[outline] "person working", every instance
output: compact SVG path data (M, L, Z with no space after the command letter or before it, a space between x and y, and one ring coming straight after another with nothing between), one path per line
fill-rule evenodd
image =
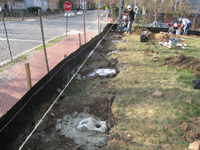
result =
M173 26L168 29L168 32L171 34L175 34L175 33L178 28L177 26L178 26L176 22Z
M134 18L135 14L130 5L128 5L127 8L129 12L127 13L122 12L123 15L128 16L128 23L126 32L127 34L128 35L132 33L132 25L134 21Z
M153 27L157 27L157 21L154 21L153 23Z
M128 23L127 16L124 16L123 19L122 26L122 30L125 31L127 30L127 25Z
M189 28L190 28L192 24L191 25L191 21L186 18L179 18L179 21L183 22L182 23L181 27L179 28L180 30L183 26L184 31L183 35L188 35Z

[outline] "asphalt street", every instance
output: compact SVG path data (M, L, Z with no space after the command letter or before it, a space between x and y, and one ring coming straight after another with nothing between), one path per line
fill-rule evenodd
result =
M38 19L34 19L16 20L17 21L11 20L5 21L5 27L3 21L0 21L0 64L4 63L11 60L11 57L14 58L28 51L32 50L42 44L42 37L40 24L39 17ZM63 15L63 17L48 19L42 19L43 29L44 30L45 42L47 42L61 35L66 35L66 27L67 29L67 35L69 35L77 30L84 30L83 16L68 17L68 21ZM99 21L98 20L98 13L96 12L92 12L90 13L86 13L85 16L85 25L86 31L93 31L98 33L98 22L100 22L101 29L105 26L106 22L106 17L105 17ZM68 22L67 26L66 22ZM6 31L5 29L6 26ZM8 41L7 39L8 36Z

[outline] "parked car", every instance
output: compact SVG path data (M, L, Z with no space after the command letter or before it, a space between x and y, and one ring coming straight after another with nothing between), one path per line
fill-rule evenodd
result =
M79 11L78 11L76 15L83 15L83 11L81 10Z
M167 25L172 26L176 23L177 23L177 27L179 28L182 24L182 22L178 21L173 21L170 23L166 23Z
M157 22L156 25L157 28L170 28L171 26L164 24L166 23L161 22ZM149 24L144 25L147 27L153 27L153 23L151 23Z
M68 17L74 17L75 15L76 14L72 11L67 12L69 13L65 12L64 16L65 18L68 14Z

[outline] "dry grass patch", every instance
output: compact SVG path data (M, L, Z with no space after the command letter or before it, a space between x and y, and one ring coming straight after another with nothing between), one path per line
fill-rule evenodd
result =
M109 83L116 87L117 92L116 97L111 108L116 119L116 126L111 131L111 139L108 143L107 148L110 149L155 149L187 149L189 142L183 138L184 133L180 127L184 122L190 122L189 117L199 116L200 114L196 109L200 109L199 100L200 97L197 90L194 90L191 83L193 71L179 69L177 68L171 68L167 66L163 66L162 63L166 57L171 56L180 51L177 50L173 50L163 47L154 42L140 43L138 34L124 37L126 41L125 43L120 43L116 44L116 48L120 49L121 51L118 58L119 63L123 66L123 69L114 80ZM155 53L145 53L137 49L147 50L145 49L152 49L160 59L156 62L151 60ZM159 91L163 92L163 97L159 98L153 98L151 94L155 91ZM187 100L193 98L194 100L193 104L188 104ZM129 137L127 142L125 137Z

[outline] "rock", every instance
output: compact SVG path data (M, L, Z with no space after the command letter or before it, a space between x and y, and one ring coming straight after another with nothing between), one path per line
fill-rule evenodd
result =
M75 78L79 80L81 80L81 74L77 74L77 76Z
M112 44L119 43L122 41L118 40L114 40L113 39Z
M151 95L154 97L156 97L161 98L163 94L162 92L156 91Z
M74 111L74 114L73 112L72 116L74 119L78 114L78 112Z
M198 80L192 80L194 86L192 87L195 89L200 89L200 79L196 79Z
M159 59L157 58L153 58L153 61L159 61Z
M123 42L126 42L125 38L124 40L123 38Z
M200 150L200 141L195 141L189 145L188 150Z
M55 117L55 114L54 113L50 113L51 118L52 117Z
M57 90L58 94L59 93L62 91L59 87Z
M56 127L56 131L60 131L62 128L61 124L57 124Z

